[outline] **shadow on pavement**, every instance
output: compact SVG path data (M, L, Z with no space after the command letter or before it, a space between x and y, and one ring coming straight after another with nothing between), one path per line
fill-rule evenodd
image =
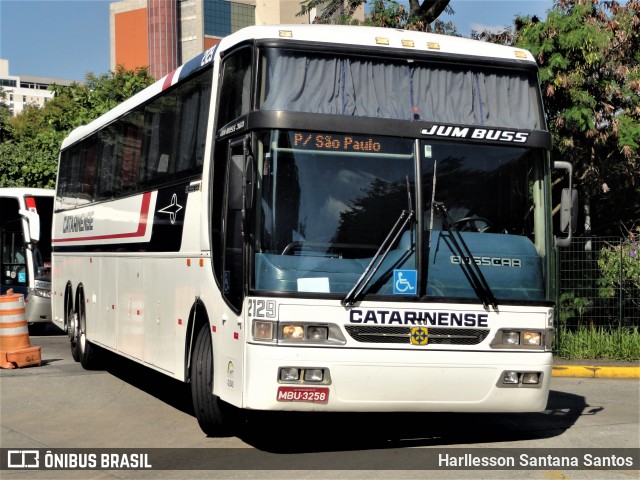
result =
M265 413L258 416L250 415L239 436L242 440L260 450L276 453L295 453L419 447L432 447L497 442L510 442L550 438L560 435L574 424L587 406L583 397L552 390L546 411L539 413L480 414L476 413L368 413L364 414L286 413Z
M194 416L189 385L169 377L161 373L123 357L101 349L100 356L103 369L123 381L166 403L174 408L190 415Z

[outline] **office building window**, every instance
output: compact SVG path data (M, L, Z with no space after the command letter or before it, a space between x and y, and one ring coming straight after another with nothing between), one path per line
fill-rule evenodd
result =
M255 6L223 0L205 0L204 5L204 21L205 35L223 37L232 33L242 28L255 24Z

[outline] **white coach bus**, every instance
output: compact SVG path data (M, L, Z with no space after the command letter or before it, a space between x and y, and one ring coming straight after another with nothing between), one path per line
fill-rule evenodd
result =
M51 189L18 187L5 187L0 189L0 270L2 279L0 283L1 291L3 295L10 289L16 294L22 294L25 302L25 319L30 324L46 325L51 322L51 225L55 191Z
M520 412L545 410L551 377L554 306L550 138L545 122L535 62L528 51L458 38L380 28L306 25L246 27L96 120L70 133L61 148L53 229L53 321L69 334L73 356L89 369L104 348L191 385L196 416L203 431L216 436L230 433L228 409L267 411L378 412Z

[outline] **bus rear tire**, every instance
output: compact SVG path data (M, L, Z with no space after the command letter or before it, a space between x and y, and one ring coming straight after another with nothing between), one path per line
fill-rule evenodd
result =
M75 326L74 331L74 337L72 340L72 353L75 360L80 362L84 369L91 370L99 368L99 357L97 347L87 340L86 335L86 318L85 301L83 289L79 287L77 292L75 313L71 314L75 316L74 321Z
M211 338L209 325L205 324L199 329L192 354L190 371L191 391L194 410L199 426L207 436L214 437L230 436L227 416L229 407L217 396L213 394L212 384L214 371Z
M65 293L65 325L68 337L69 337L72 357L76 362L80 361L79 349L77 345L78 316L74 308L72 292L70 287L68 287Z

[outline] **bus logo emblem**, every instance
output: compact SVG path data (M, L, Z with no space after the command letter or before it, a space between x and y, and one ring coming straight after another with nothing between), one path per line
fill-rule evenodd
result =
M176 220L176 216L179 211L183 209L183 206L179 205L177 199L177 195L174 193L171 200L171 204L159 210L158 212L168 214L170 215L170 220L171 224L175 224Z
M412 345L428 345L428 328L424 327L412 327L410 334L410 341Z

